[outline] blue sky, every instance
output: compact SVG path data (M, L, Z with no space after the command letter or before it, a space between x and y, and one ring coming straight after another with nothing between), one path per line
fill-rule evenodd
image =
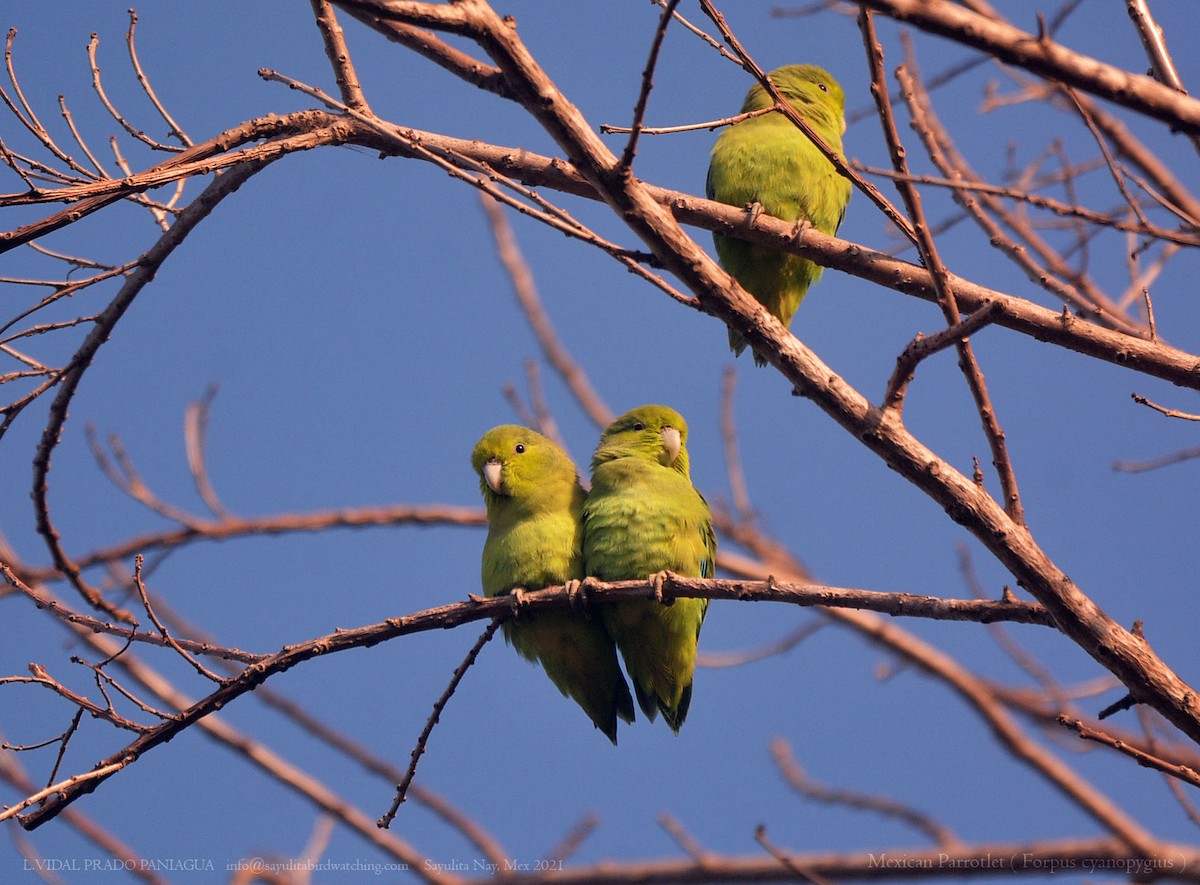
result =
M515 419L501 391L540 350L513 297L475 193L431 166L346 147L289 156L254 178L193 233L134 304L85 376L54 460L50 501L67 549L75 555L171 525L114 490L89 456L83 427L119 434L145 480L164 501L204 514L188 475L181 428L185 406L218 383L209 432L209 472L227 509L246 516L389 504L479 504L468 453L486 429ZM442 716L417 776L492 831L515 860L536 860L589 811L601 821L572 862L681 855L656 818L668 812L712 852L758 854L753 827L762 822L775 843L799 851L849 851L924 844L895 821L803 800L780 780L767 746L781 736L813 777L832 786L888 795L937 817L969 842L1097 835L1096 825L1003 751L975 716L942 686L907 668L879 679L890 659L850 631L830 627L783 656L733 669L701 669L683 733L638 721L613 749L574 706L499 640L487 647ZM1200 665L1190 621L1195 589L1194 462L1142 475L1114 473L1112 461L1153 457L1194 445L1194 427L1134 405L1130 392L1194 412L1193 394L995 327L974 339L1018 472L1030 526L1044 549L1121 624L1142 618L1153 647L1193 685ZM762 524L830 585L966 597L956 549L965 543L989 594L1012 579L958 526L775 374L738 360L736 414L747 481ZM396 527L196 544L172 554L152 574L150 588L218 642L258 651L462 599L477 588L481 529ZM556 330L615 412L648 402L670 403L689 419L694 482L713 503L730 498L719 433L720 377L732 360L719 322L682 308L602 254L520 217L512 224ZM192 728L75 804L150 858L211 858L216 870L180 880L225 881L227 861L301 852L317 812L237 755ZM214 4L199 14L156 0L137 5L139 57L164 103L196 142L257 116L311 107L309 99L256 76L262 67L335 91L307 4ZM470 627L315 660L269 683L402 768L434 701L479 631ZM43 4L16 0L0 22L18 29L13 58L25 95L59 138L58 94L98 149L118 130L91 92L85 45L95 30L107 93L148 132L163 134L130 74L124 47L127 3L61 1L52 18ZM594 125L628 123L658 11L648 4L503 4L541 64ZM553 142L516 106L483 93L346 19L349 45L372 107L394 123L557 155ZM832 271L807 298L792 328L833 369L876 402L904 344L943 325L936 307ZM1028 164L1057 136L1076 162L1096 153L1085 129L1067 114L1021 104L980 115L985 83L1016 91L1001 69L991 64L934 95L938 111L975 167L998 181L1010 157ZM731 8L729 22L764 68L808 60L828 68L844 85L851 110L870 103L860 38L851 17L772 18L768 2ZM733 114L750 83L744 73L680 28L668 33L647 117L650 126L698 122ZM988 451L953 355L944 352L922 365L905 410L910 430L962 471ZM386 809L393 790L248 696L221 713L374 817ZM1067 760L1157 836L1192 843L1196 832L1156 776L1103 752L1080 753L1064 738ZM31 464L47 404L27 409L1 443L0 530L27 564L47 562L29 504ZM96 693L67 636L23 600L3 598L3 676L36 661L79 691ZM145 211L117 206L47 240L48 246L114 264L135 257L157 234ZM718 653L764 645L815 617L787 607L714 602L700 648ZM657 185L700 194L712 132L643 138L635 172ZM949 268L978 282L1055 308L967 222L938 240ZM1194 255L1178 255L1152 287L1160 336L1186 351L1200 349ZM1059 36L1070 47L1140 73L1146 58L1123 13L1079 10ZM979 625L904 621L899 624L993 679L1028 682ZM0 689L2 739L27 744L59 734L73 711L30 686ZM410 802L392 828L431 859L473 861L479 852L426 810ZM1014 627L1010 632L1068 683L1101 673L1085 653L1044 628ZM599 432L544 363L545 392L573 458L585 466ZM63 772L81 771L129 740L99 721L87 721L72 743ZM1123 238L1106 233L1092 245L1088 269L1108 292L1120 294L1128 279ZM1185 84L1200 83L1184 4L1157 4ZM882 250L894 244L879 213L856 194L839 236ZM29 836L41 858L93 858L98 852L59 820ZM1154 123L1129 122L1188 181L1196 153ZM846 133L848 156L886 166L880 128L868 117ZM603 236L635 245L604 207L564 196L560 203ZM918 34L917 61L930 76L969 54L966 49ZM358 836L338 827L323 856L340 861L385 859ZM46 259L21 249L0 260L1 276L62 274ZM206 687L168 654L137 651L193 697ZM1081 200L1104 211L1119 200L1103 169L1081 179ZM106 304L112 287L78 295L55 319ZM79 339L60 335L30 348L60 360ZM881 20L889 72L902 58L895 25ZM21 756L35 780L46 777L54 751ZM136 169L160 160L122 137L122 150ZM23 869L12 843L0 837L0 872ZM1035 27L1032 7L998 2L1020 27ZM38 210L6 209L5 230L40 216ZM934 220L954 211L944 195L926 193ZM0 137L34 151L6 117ZM928 172L905 119L910 158ZM9 302L30 297L26 288L5 285ZM313 881L353 881L331 871Z

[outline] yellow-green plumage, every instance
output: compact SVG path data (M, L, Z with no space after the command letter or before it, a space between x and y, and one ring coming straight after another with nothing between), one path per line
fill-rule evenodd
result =
M604 581L644 579L666 570L688 577L712 577L715 569L715 538L709 506L691 484L686 446L687 425L677 411L653 404L630 411L613 422L602 435L592 463L592 487L584 507L586 572ZM676 733L685 720L691 700L698 637L709 601L704 599L677 599L670 606L646 599L605 605L602 617L622 656L641 709L651 721L659 710Z
M485 596L505 595L517 587L532 591L584 578L582 510L586 494L579 484L575 465L555 443L528 428L505 424L486 433L474 448L470 461L479 477L488 517L488 533L482 556L482 583ZM579 704L595 724L615 744L618 717L629 723L634 719L633 701L619 665L614 644L599 619L566 611L544 611L503 624L505 638L525 659L540 663L556 687Z
M718 138L712 151L706 186L708 198L736 206L760 205L765 213L785 221L806 221L825 234L836 234L851 194L851 185L808 138L779 112L751 118L727 128ZM810 286L820 278L823 268L810 260L714 233L714 241L721 266L785 325L789 324ZM843 155L841 137L845 129L843 89L827 72L813 65L792 65L777 69L769 75L779 91L830 148ZM770 108L775 102L759 83L749 91L741 112ZM747 344L738 332L729 330L730 348L739 356ZM755 352L755 363L762 366L767 362Z

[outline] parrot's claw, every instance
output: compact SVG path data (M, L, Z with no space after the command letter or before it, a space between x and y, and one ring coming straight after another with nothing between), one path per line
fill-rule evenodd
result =
M512 612L514 621L520 621L523 615L523 611L526 604L524 599L525 591L522 587L514 587L510 594Z
M655 598L658 603L665 605L672 605L674 602L674 598L667 598L664 593L664 587L667 581L674 576L669 570L663 570L653 575L649 576L649 581L655 592Z
M582 610L590 617L592 613L593 597L594 586L597 580L590 576L585 576L579 583L577 594Z
M813 227L812 223L808 220L804 218L800 218L795 223L790 234L791 239L796 242L800 242L805 231Z
M581 595L582 582L578 579L570 579L564 582L564 587L567 592L571 610L580 610L581 606L580 593Z
M746 205L747 217L747 227L752 228L757 222L760 216L764 214L765 210L761 203L754 201Z

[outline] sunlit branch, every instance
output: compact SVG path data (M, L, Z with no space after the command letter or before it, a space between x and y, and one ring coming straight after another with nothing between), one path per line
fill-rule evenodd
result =
M1106 733L1088 726L1080 720L1063 715L1057 718L1060 724L1076 732L1084 740L1092 741L1108 747L1130 757L1141 766L1157 770L1176 778L1194 787L1200 787L1200 775L1190 767L1172 764L1149 753L1128 745Z
M962 844L950 829L934 820L931 816L887 797L863 794L852 790L830 788L811 779L795 759L790 744L780 737L771 742L771 753L789 785L802 795L819 802L875 812L886 817L895 819L925 834L940 846L951 847Z
M273 654L264 656L202 699L182 707L177 715L155 726L75 781L66 782L47 802L20 819L28 830L40 825L130 763L278 674L312 659L354 648L367 648L400 636L458 626L472 621L511 617L515 601L510 597L472 598L468 601L432 609L358 628L347 629L288 646ZM1002 619L1049 626L1048 614L1038 605L1016 601L943 600L932 597L849 589L783 584L775 581L703 580L669 575L662 583L649 581L597 582L589 578L583 583L583 592L592 602L658 598L702 598L773 601L802 605L841 606L937 619L987 621ZM520 595L519 607L531 613L550 608L568 608L577 603L572 588L556 587Z
M1131 73L1072 51L1046 37L1039 37L946 0L864 0L866 5L883 14L981 50L998 59L1051 79L1058 80L1167 123L1189 133L1200 133L1200 102L1144 76Z
M546 358L571 389L576 399L597 426L606 427L612 420L614 415L590 382L586 374L563 345L543 306L530 270L521 253L511 226L497 202L483 198L482 203L497 245L497 252L512 281L515 295L539 343Z
M57 393L50 407L50 415L35 456L33 490L38 531L45 540L55 564L88 603L109 616L128 623L134 623L133 616L106 600L83 580L80 570L71 560L62 545L60 534L50 516L47 480L54 450L59 442L69 407L82 377L98 349L107 341L114 327L143 288L151 280L162 263L195 226L207 216L217 204L262 168L262 164L247 164L231 171L210 184L180 216L176 223L140 260L137 268L129 274L119 292L97 318L82 346L77 350L59 381Z

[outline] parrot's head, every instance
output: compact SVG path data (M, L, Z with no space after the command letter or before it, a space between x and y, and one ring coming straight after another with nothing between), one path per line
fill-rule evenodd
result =
M844 116L845 97L842 87L827 71L814 65L788 65L772 71L769 76L781 94L796 111L815 127L832 129L840 135L844 134L846 127ZM768 108L775 103L761 84L756 84L749 92L742 108L743 112Z
M592 462L593 471L599 464L618 458L631 456L650 460L678 471L688 478L689 469L686 445L688 431L686 422L679 413L668 407L660 405L648 405L631 410L618 418L603 432Z
M516 425L502 425L490 430L478 441L471 455L472 466L480 480L480 488L489 512L508 501L532 506L543 500L549 506L558 500L554 492L569 491L577 484L577 474L573 463L557 444L531 429Z

